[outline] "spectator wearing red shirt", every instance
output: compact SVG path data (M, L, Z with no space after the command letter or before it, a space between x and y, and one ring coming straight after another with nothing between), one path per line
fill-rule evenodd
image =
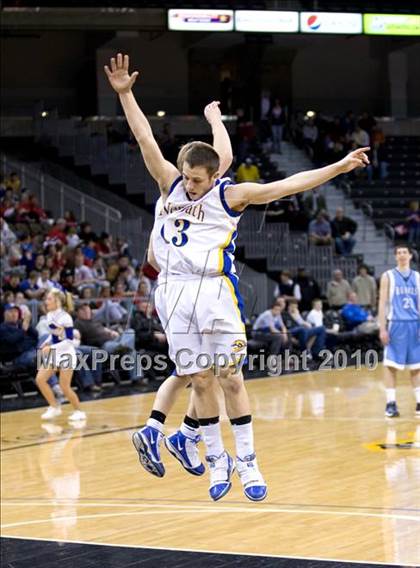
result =
M55 240L55 242L59 241L63 244L67 244L66 225L66 220L63 218L59 218L56 222L52 228L47 234L47 242L51 242L52 245Z

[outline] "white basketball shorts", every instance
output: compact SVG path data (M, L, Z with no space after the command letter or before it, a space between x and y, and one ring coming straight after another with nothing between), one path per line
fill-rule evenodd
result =
M232 365L240 367L246 356L246 337L243 312L243 302L238 289L238 280L235 274L222 276L206 277L171 278L159 284L155 292L155 303L158 314L168 339L170 357L175 364L177 375L189 375L215 367L215 369Z

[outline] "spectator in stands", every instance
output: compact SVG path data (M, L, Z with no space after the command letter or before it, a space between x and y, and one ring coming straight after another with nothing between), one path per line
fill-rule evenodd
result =
M2 244L7 247L13 244L17 241L17 238L15 234L6 221L3 217L0 217L0 236Z
M330 307L334 309L338 309L342 307L347 301L348 295L351 291L351 287L348 281L344 279L342 271L339 269L333 270L333 279L328 283L327 288L327 300Z
M261 313L257 318L253 325L253 331L252 335L254 339L264 344L270 355L277 355L284 351L285 348L288 344L288 334L282 318L282 313L286 304L283 298L279 297L271 308Z
M77 290L74 285L74 273L72 269L68 268L65 268L61 273L61 277L60 284L64 291L74 295L77 295Z
M0 324L0 358L2 362L8 362L12 361L14 365L22 367L35 367L36 357L36 349L38 336L36 330L30 325L31 319L31 314L26 313L21 320L21 313L19 307L15 304L7 304L4 308L4 322Z
M252 157L247 157L244 163L241 164L237 170L236 175L236 180L238 183L247 182L260 182L260 173L257 165L253 161Z
M44 291L49 289L55 287L55 282L50 278L51 274L51 273L49 268L43 268L37 281L37 284L38 288L44 290Z
M420 246L420 212L419 201L411 201L409 207L408 214L406 218L406 225L408 232L408 244L414 246Z
M138 291L141 283L143 286L141 295L149 296L152 289L152 285L150 280L144 275L143 266L139 265L136 269L135 274L129 281L129 289L132 291Z
M315 152L315 148L318 138L318 128L312 119L308 119L304 124L302 133L303 135L303 144L304 148L307 152L311 159L313 159Z
M92 273L96 283L100 287L108 286L110 285L106 277L106 271L103 258L99 257L95 259L92 268Z
M15 195L18 195L21 188L21 181L17 173L12 171L5 182L5 186L12 189Z
M20 273L13 272L12 273L8 281L3 286L3 291L6 292L13 292L13 294L15 294L21 290L21 280L19 274Z
M26 220L29 221L34 221L38 223L42 221L47 219L47 214L45 210L40 206L38 200L36 196L32 194L27 194L27 196L22 200L18 206L17 210L19 215L19 219L21 222Z
M25 297L29 300L36 300L34 301L40 300L43 296L46 291L38 286L37 281L39 276L36 271L31 271L26 279L21 282L20 287L20 291L24 293Z
M77 249L74 259L74 284L78 291L80 292L83 288L87 286L96 288L95 287L96 282L91 269L84 264L85 258L83 254L80 249Z
M354 235L357 230L357 223L351 218L344 216L344 211L342 207L338 207L336 210L336 214L334 218L331 222L332 235L335 241L336 249L337 253L344 256L350 256L356 243Z
M302 311L306 311L311 309L313 301L321 295L321 291L318 283L312 276L308 275L304 267L300 267L297 271L297 275L294 281L299 287L301 298L299 304L299 306Z
M97 240L97 236L93 230L92 231L92 226L89 222L85 221L81 223L79 235L81 239L84 243L87 243L92 240L96 241Z
M135 350L135 334L133 329L127 329L121 334L105 326L101 322L92 320L92 311L89 305L85 304L80 304L76 309L77 318L73 326L80 331L82 344L102 348L110 354L117 353L126 353L131 355L133 359L134 364L137 354ZM142 375L137 375L136 365L132 364L129 372L131 381L135 383L141 380Z
M66 225L66 220L63 218L59 218L55 223L51 229L47 234L45 242L49 244L53 244L59 242L63 244L67 244Z
M358 269L358 276L355 277L352 282L352 287L361 305L365 308L371 309L376 307L377 299L377 287L375 279L368 273L368 267L362 263Z
M310 356L318 357L321 350L325 348L326 329L323 325L314 327L303 318L299 311L298 302L292 299L288 304L287 314L284 315L284 321L290 335L298 339L300 348L302 352L307 351Z
M74 212L70 210L66 210L64 213L63 218L65 219L66 223L66 228L68 229L73 228L77 228L77 221Z
M102 232L98 241L96 245L98 256L105 260L117 257L117 252L114 247L113 242L112 236L105 232Z
M312 308L306 316L306 320L311 326L316 327L323 326L324 324L323 305L321 300L317 298L312 301Z
M135 330L136 342L136 347L156 352L167 352L167 339L159 319L153 315L153 305L147 301L141 301L138 306L133 316L131 327Z
M94 312L93 321L99 321L105 324L111 324L120 323L124 320L128 313L125 307L119 302L111 297L111 288L108 286L102 288L100 296L101 298L98 303L100 307Z
M71 227L68 229L67 240L67 247L70 249L74 249L79 246L82 241L77 233L77 228L75 227Z
M90 239L90 240L81 246L81 252L83 253L84 257L84 261L87 266L92 267L97 255L95 244L97 242L93 239Z
M89 287L86 287L81 290L80 296L80 300L82 300L82 301L90 306L92 310L96 309L96 304L93 300L94 296L93 289Z
M363 308L358 302L357 294L354 292L350 292L348 295L348 300L341 310L341 314L346 324L348 330L352 330L364 323L364 322L371 321L374 319L367 310Z
M110 286L106 286L101 291L100 296L102 300L98 301L99 307L94 313L93 318L94 321L98 321L104 324L113 324L122 322L128 314L127 309L119 302L111 298L111 290Z
M301 292L298 284L291 279L291 275L289 271L284 270L279 273L279 280L275 287L274 292L274 297L276 298L282 296L286 302L290 300L301 300Z
M310 222L308 231L309 233L309 239L311 243L319 246L330 245L332 241L331 230L331 225L326 216L325 212L321 210L318 214L315 219Z
M271 127L273 139L273 151L281 154L281 145L283 138L283 129L285 122L285 114L283 109L280 103L279 99L275 99L275 102L272 109L270 114L271 122Z
M38 254L35 258L34 264L33 266L33 270L37 271L39 273L42 271L45 266L46 260L44 255L42 254Z
M352 150L363 147L367 147L370 143L370 139L369 134L358 125L357 124L354 131L351 135Z

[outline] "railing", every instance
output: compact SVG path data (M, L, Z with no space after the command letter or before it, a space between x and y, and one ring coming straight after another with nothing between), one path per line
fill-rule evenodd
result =
M120 211L101 202L44 173L36 167L11 159L2 153L1 158L2 170L5 175L15 170L22 180L22 187L27 189L38 197L42 207L50 211L54 218L63 217L65 211L70 210L74 213L77 219L89 221L94 231L100 232L104 230L116 236L120 236L122 226L121 222L122 218Z
M366 239L367 230L368 218L373 219L373 209L370 203L363 203L361 207L362 210L365 215L364 217L363 230L363 241L367 240Z
M392 244L396 243L395 242L395 231L394 227L390 224L389 223L385 223L383 228L384 230L385 236L390 239ZM386 265L388 263L390 248L388 245L388 243L387 239L384 240L385 244L385 258L384 260Z

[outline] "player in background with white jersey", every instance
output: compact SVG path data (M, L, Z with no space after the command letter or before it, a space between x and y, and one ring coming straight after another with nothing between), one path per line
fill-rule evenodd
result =
M420 273L410 268L412 254L408 245L398 245L394 248L397 267L382 274L380 284L379 307L379 314L380 338L384 346L384 378L386 394L386 403L385 416L390 417L398 417L399 413L396 401L396 378L397 370L409 369L416 402L416 414L420 416Z
M171 359L176 360L177 374L190 375L194 392L194 402L206 450L206 458L210 472L210 497L217 501L231 489L231 477L235 467L234 461L224 449L220 428L218 399L209 377L213 376L211 357L227 356L230 363L220 373L220 384L224 391L227 410L233 427L236 449L236 466L246 497L256 502L266 498L267 488L259 469L255 455L251 411L242 373L234 364L246 354L246 337L242 314L242 300L239 294L233 260L238 221L247 206L267 203L320 185L339 175L367 165L369 161L365 153L369 148L360 148L336 163L319 169L300 173L283 180L266 184L248 183L234 184L228 179L219 180L220 158L211 146L197 141L186 153L181 177L175 166L164 159L154 138L149 123L139 107L131 90L138 73L129 74L129 57L118 54L116 59L111 58L111 69L104 67L113 89L117 91L131 129L139 144L146 165L151 175L158 183L163 202L161 233L153 232L153 250L161 270L156 296L156 307L167 334ZM186 344L194 354L211 356L207 368L201 365L198 357L187 367L187 363L178 358ZM151 449L148 445L140 449L146 454Z
M80 421L86 419L86 413L80 410L80 402L78 397L71 387L72 376L77 363L77 356L74 341L73 319L66 310L66 299L65 294L56 288L51 288L48 293L45 301L47 312L47 321L50 334L40 347L43 357L48 361L47 365L42 365L37 372L36 381L38 387L49 405L48 409L42 414L42 419L47 420L60 416L62 412L61 407L57 402L48 381L53 374L59 373L59 382L64 395L74 407L74 412L69 416L69 421Z

